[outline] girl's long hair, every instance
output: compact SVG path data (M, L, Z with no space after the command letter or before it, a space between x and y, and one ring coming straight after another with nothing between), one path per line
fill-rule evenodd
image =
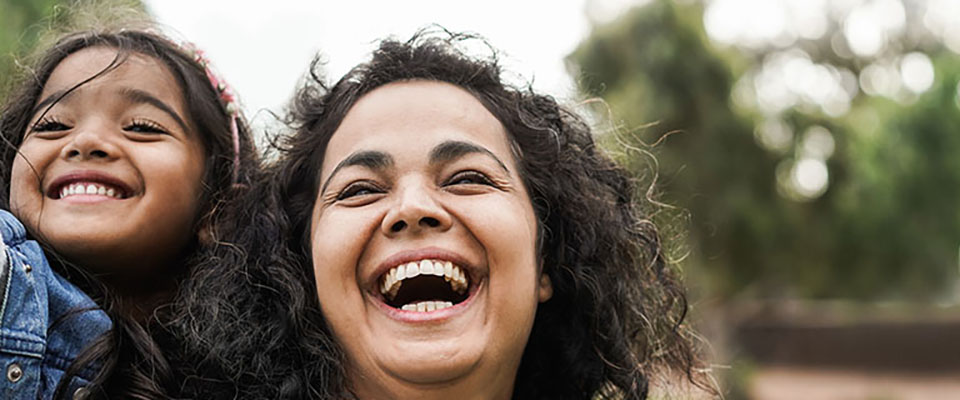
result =
M157 61L170 70L183 93L189 119L197 129L206 149L205 170L200 211L194 223L195 238L184 251L183 267L169 272L183 279L189 275L202 249L221 244L215 228L221 209L248 188L259 172L259 163L247 125L238 114L237 120L239 151L235 151L234 136L230 128L230 119L220 99L220 93L211 85L204 67L188 52L162 35L146 30L99 30L75 32L64 36L40 54L32 68L25 71L8 99L0 115L0 130L4 142L0 149L0 204L9 210L9 191L11 168L43 88L55 68L68 56L84 49L96 46L117 49L118 55L109 66L72 89L109 73L125 62L133 54L142 55ZM147 321L138 321L120 311L123 300L92 274L56 254L51 245L38 237L54 269L88 293L112 318L113 328L89 346L66 371L66 375L57 388L55 398L64 398L70 395L65 390L71 378L84 369L93 367L97 371L88 389L93 396L102 397L146 399L170 398L164 386L174 387L179 372L170 365L164 346L177 344L169 335L160 335L166 339L157 341L154 326L164 318L162 313L156 313Z

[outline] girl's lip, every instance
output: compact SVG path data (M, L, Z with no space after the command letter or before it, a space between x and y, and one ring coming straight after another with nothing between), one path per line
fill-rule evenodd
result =
M65 174L53 180L48 186L46 192L47 197L54 198L58 198L61 188L70 184L77 182L89 182L100 183L114 187L120 190L122 194L122 198L130 197L133 193L131 188L124 182L118 178L103 172L91 170L84 170L82 171L76 171Z

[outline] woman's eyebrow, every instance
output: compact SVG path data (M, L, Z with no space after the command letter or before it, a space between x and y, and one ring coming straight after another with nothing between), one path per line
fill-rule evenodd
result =
M447 162L463 156L467 154L478 153L486 155L495 160L503 170L509 174L510 172L504 163L493 153L489 150L485 148L472 143L461 141L449 140L439 144L431 150L429 158L431 164Z
M177 123L185 132L189 131L184 121L173 108L161 100L147 92L138 89L128 88L124 88L120 90L120 94L126 99L136 104L148 104L153 106L166 113L177 122Z
M353 153L338 163L322 186L320 193L324 193L329 183L339 170L346 167L353 166L361 166L376 170L382 170L394 165L394 160L390 155L384 152L378 151L367 150Z

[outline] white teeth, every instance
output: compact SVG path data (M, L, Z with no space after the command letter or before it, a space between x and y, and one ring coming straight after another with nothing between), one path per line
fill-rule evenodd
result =
M419 268L417 263L413 262L406 264L406 273L405 275L407 279L415 277L419 275Z
M439 310L453 306L453 302L443 301L423 301L421 302L405 304L400 308L405 311L425 312L429 312Z
M412 278L421 275L431 275L442 277L450 284L452 289L462 294L469 287L467 277L460 267L453 265L451 261L428 260L422 260L418 262L411 262L399 265L393 268L384 275L380 284L380 292L392 299L394 298L402 285L403 280Z
M68 196L75 195L80 195L84 194L89 195L95 195L106 196L120 199L122 197L116 189L107 187L100 184L90 183L86 184L82 183L75 183L62 187L59 194L61 199Z
M422 260L419 264L419 271L421 274L432 275L433 273L433 262L428 260Z

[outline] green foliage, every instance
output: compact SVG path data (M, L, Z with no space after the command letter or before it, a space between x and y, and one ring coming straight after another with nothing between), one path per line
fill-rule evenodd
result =
M721 296L894 298L935 299L956 282L960 228L960 137L955 132L960 123L957 88L960 77L960 59L934 43L914 41L897 44L903 53L922 50L933 59L936 69L935 85L906 106L889 99L858 94L847 113L834 117L801 105L790 108L778 116L796 133L818 125L830 130L837 146L826 163L831 181L824 195L802 202L778 185L778 175L799 156L800 138L793 139L785 151L771 151L758 144L755 133L765 117L761 113L733 105L731 95L738 79L762 62L766 54L717 50L707 39L702 26L702 10L698 4L687 5L661 0L631 11L612 23L597 27L570 57L584 95L602 97L627 130L602 137L603 143L616 154L630 154L621 149L652 143L668 132L676 132L654 148L658 161L663 201L684 208L690 212L688 275L701 281L712 294ZM817 61L858 72L864 62L834 55L827 40L798 43ZM635 157L622 160L631 170L648 174L649 163Z
M16 64L28 64L27 60L34 49L50 36L78 29L90 28L108 23L112 20L129 19L126 15L133 14L141 17L145 15L144 5L138 0L0 0L0 99L4 98L19 74L23 72Z
M43 31L43 25L41 21L51 15L55 15L56 6L63 2L56 0L0 0L0 82L8 82L7 78L13 74L15 62L23 57L35 46ZM6 84L0 87L0 98L6 91Z

